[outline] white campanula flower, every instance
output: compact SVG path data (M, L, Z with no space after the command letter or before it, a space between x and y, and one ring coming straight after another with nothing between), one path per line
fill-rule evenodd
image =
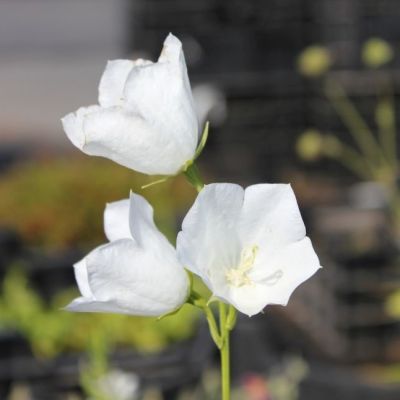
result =
M140 384L139 379L137 375L120 370L111 370L97 380L96 384L99 392L103 395L105 399L122 400L135 400L139 399L140 389Z
M199 134L198 122L195 111L181 42L170 33L165 41L161 54L155 63L145 60L114 60L108 62L99 85L99 104L81 108L65 116L62 121L65 132L73 144L86 154L105 157L134 170L147 174L173 175L179 172L194 158Z
M289 185L281 184L262 184L250 186L245 190L237 184L220 183L207 185L199 194L194 204L184 219L177 243L178 256L185 267L202 278L215 297L233 305L238 310L250 316L259 313L267 304L279 304L286 305L295 288L314 274L320 267L318 258L306 233L294 193Z
M81 261L74 265L76 278L81 295L65 308L70 311L87 312L105 312L149 316L161 316L177 309L185 302L189 294L189 280L186 272L178 260L176 252L174 248L156 227L153 220L153 210L149 203L142 197L132 193L129 199L108 204L105 210L104 217L105 233L110 242L95 249Z

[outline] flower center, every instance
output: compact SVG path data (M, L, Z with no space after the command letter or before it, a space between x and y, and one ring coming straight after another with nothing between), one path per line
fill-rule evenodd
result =
M253 282L248 275L249 272L253 266L255 261L256 255L258 251L258 246L255 246L244 248L241 253L240 262L238 267L229 269L225 274L226 280L229 284L235 287L241 287L247 285L252 285Z

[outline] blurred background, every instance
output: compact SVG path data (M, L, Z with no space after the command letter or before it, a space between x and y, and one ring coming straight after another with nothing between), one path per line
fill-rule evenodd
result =
M60 118L78 107L96 103L98 81L108 58L157 58L166 35L172 31L183 43L195 99L201 120L211 122L209 141L198 163L207 182L228 181L248 185L260 182L290 182L296 192L305 222L324 269L296 290L287 308L271 306L255 318L240 317L232 338L232 367L235 400L400 399L400 220L397 131L400 78L400 10L397 0L200 0L0 0L0 400L97 400L218 399L218 358L203 320L190 306L162 322L132 317L65 313L59 309L77 294L71 265L105 239L102 229L102 214L105 203L126 197L130 189L137 191L152 180L104 159L84 156L70 143L61 129ZM144 194L155 207L159 228L173 241L182 219L197 194L181 178L148 188Z

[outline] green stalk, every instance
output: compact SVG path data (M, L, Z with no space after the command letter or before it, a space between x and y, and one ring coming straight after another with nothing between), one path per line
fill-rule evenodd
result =
M227 321L226 306L223 302L219 302L220 324L220 330L222 338L222 346L220 350L221 370L221 400L230 400L230 359L229 336L229 330L227 326Z
M375 116L376 122L379 128L379 135L382 148L391 166L396 170L397 166L396 130L395 115L395 108L392 93L387 95L381 96L378 99Z
M210 330L211 337L212 337L218 349L221 349L223 345L223 341L219 333L218 329L212 310L207 306L203 309L206 315Z
M327 79L324 89L326 96L346 126L363 153L371 162L379 164L386 161L376 140L373 134L364 120L353 104L347 96L343 88L335 81L331 79Z
M230 305L228 313L225 305L223 302L219 301L219 330L212 311L208 304L204 304L200 296L196 296L193 300L193 304L203 309L209 325L210 333L214 341L220 352L221 368L221 400L230 400L230 346L229 341L230 330L232 330L236 322L236 310ZM203 189L204 185L197 167L194 162L189 165L186 168L183 172L190 184L199 192Z
M352 172L357 175L361 178L365 180L369 180L374 179L374 173L376 172L376 168L374 165L370 165L369 161L366 157L362 157L358 152L340 141L340 149L337 153L326 154L328 158L334 159L339 162Z
M187 166L187 168L183 172L190 184L199 192L201 191L204 186L204 184L201 178L200 173L195 163L194 162Z

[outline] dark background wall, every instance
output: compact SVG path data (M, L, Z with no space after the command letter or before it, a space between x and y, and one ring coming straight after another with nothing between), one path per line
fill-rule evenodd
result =
M152 56L157 57L162 40L169 31L179 36L183 41L192 82L210 82L223 90L228 101L228 115L225 124L219 129L212 128L207 155L222 178L250 180L254 178L272 181L285 169L304 167L295 155L294 144L297 136L306 128L312 126L336 132L339 136L346 137L343 127L320 93L318 84L301 78L296 69L296 56L308 45L315 43L327 45L334 55L336 71L342 71L341 78L350 95L354 96L364 113L368 117L375 78L363 69L360 62L360 47L363 41L372 36L382 37L396 47L400 38L400 8L397 0L270 0L231 1L217 0L194 1L178 0L137 0L132 2L131 13L132 40L128 41L128 48L151 50ZM346 171L324 162L313 167L328 170L335 175L349 175Z

